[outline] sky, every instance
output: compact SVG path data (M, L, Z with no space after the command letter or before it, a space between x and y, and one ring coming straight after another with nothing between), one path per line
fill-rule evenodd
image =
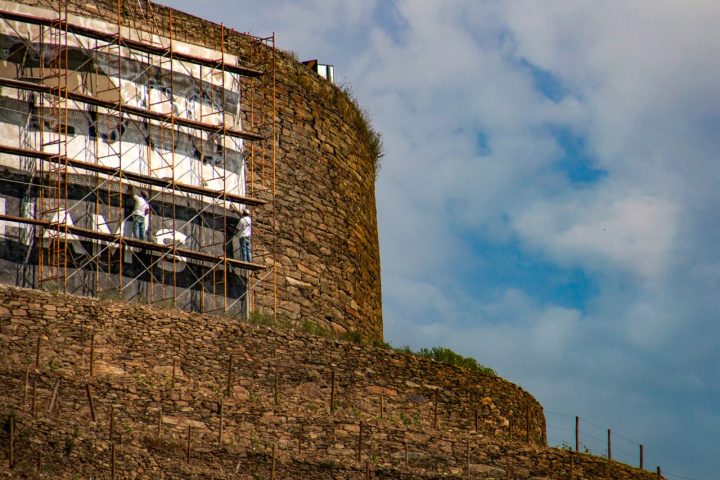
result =
M349 84L383 136L385 153L376 186L381 254L385 340L415 348L442 345L476 359L533 394L545 406L550 444L574 443L574 416L581 417L581 442L594 452L604 454L608 427L613 431L613 457L637 464L639 443L644 444L646 468L660 465L668 479L715 479L720 468L720 338L716 332L720 314L720 187L720 3L715 0L512 0L304 0L160 0L164 4L262 37L276 32L279 48L335 66L336 83Z

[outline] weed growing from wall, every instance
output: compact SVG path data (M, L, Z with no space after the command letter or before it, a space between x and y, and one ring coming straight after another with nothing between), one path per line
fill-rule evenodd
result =
M403 354L420 356L442 363L481 372L490 375L497 375L494 370L481 364L474 358L461 355L446 347L423 348L414 352L409 346L395 347L382 340L364 337L359 331L351 330L339 333L310 321L306 320L299 324L291 322L280 316L276 321L271 313L256 310L250 313L250 321L254 324L277 328L298 330L313 335L342 340L363 345L370 345L380 348L388 349Z
M431 348L421 348L416 354L442 363L459 366L473 370L478 370L486 373L495 375L495 372L491 369L481 365L473 358L463 356L446 347L433 347Z
M320 83L313 72L304 65L297 62L296 57L285 52L295 62L295 82L304 89L311 92L321 98L328 104L332 105L347 122L352 125L360 137L361 143L368 146L368 153L374 164L374 174L376 180L381 166L380 162L384 154L382 134L373 128L369 113L360 106L351 85L347 83L337 86L329 82Z

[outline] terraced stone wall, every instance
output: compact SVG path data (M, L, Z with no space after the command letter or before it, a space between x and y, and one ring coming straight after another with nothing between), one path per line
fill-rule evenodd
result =
M277 478L359 478L369 467L374 478L462 478L469 470L472 478L572 478L590 478L649 479L651 474L593 457L545 448L545 422L541 406L528 392L496 376L457 368L389 350L239 322L234 319L152 308L142 305L44 293L0 285L0 417L5 425L0 436L0 472L37 478L110 478L114 450L116 478L270 478L274 444ZM8 471L9 429L8 419L13 414L16 420L14 443L15 469Z

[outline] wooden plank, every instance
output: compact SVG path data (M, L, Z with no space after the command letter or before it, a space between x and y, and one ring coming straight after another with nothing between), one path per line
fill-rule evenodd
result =
M124 244L129 246L172 255L185 257L217 264L225 262L243 269L250 270L264 270L266 267L262 265L223 257L214 256L191 250L162 245L151 242L113 234L99 232L71 225L56 223L52 223L46 220L0 214L0 220L33 225L40 226L46 229L61 232L66 232L81 237L100 240L119 245Z
M186 193L190 193L247 205L257 206L266 204L266 201L244 196L226 193L222 191L203 188L154 177L128 172L120 169L67 158L66 156L26 149L0 144L0 153L4 153L43 160L89 171L134 181L163 188L173 189Z
M163 56L172 56L173 59L210 67L248 77L258 77L263 75L262 71L255 69L227 63L223 63L221 59L212 60L180 52L172 52L167 48L149 45L140 41L121 37L114 33L109 33L82 26L72 24L68 22L15 12L0 9L0 18L31 24L60 28L70 33L108 42L118 42L129 48L146 53Z
M95 97L71 92L61 87L55 87L29 82L0 78L0 85L21 90L32 91L49 94L116 111L120 114L126 113L148 119L171 123L213 133L222 133L229 136L249 140L263 140L263 136L245 131L225 128L221 125L214 125L198 121L161 113L142 108L99 99Z

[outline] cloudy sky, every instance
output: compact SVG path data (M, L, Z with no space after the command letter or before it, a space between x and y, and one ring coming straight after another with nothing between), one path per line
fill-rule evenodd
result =
M574 415L581 416L583 442L595 453L605 453L606 428L613 428L613 456L636 464L639 442L645 445L647 467L661 465L668 478L713 479L720 470L720 343L716 326L720 312L720 161L720 1L700 0L532 0L305 0L160 0L179 9L261 36L277 32L279 47L336 66L337 82L350 84L384 138L385 154L377 185L386 338L395 345L425 346L444 345L477 359L534 394L546 408L550 443L573 442Z

